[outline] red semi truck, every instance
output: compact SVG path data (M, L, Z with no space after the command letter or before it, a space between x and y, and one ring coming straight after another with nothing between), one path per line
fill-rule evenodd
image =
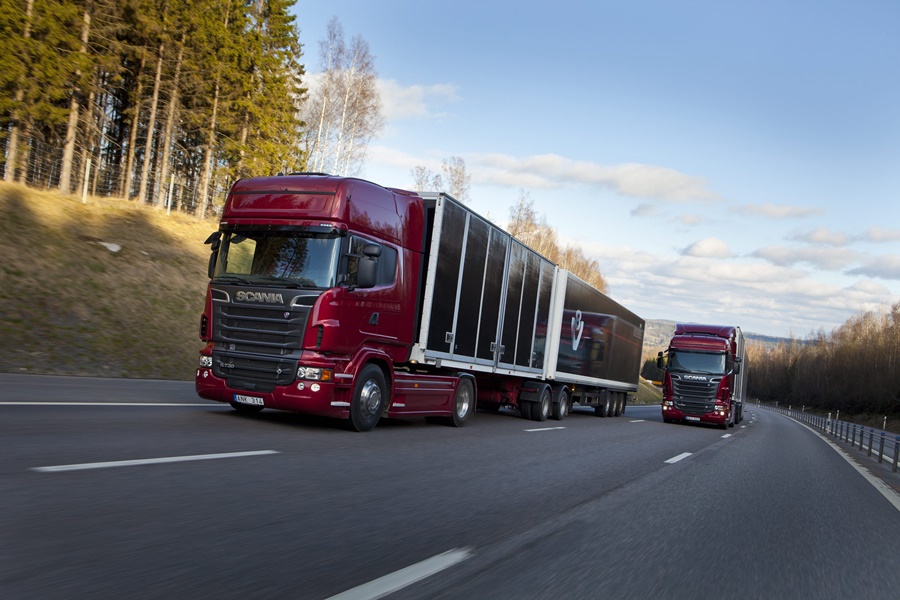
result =
M357 431L371 430L382 417L429 417L461 427L471 418L476 406L492 411L510 405L532 420L563 419L574 402L593 407L599 416L616 416L624 411L628 393L637 389L645 321L597 290L542 257L446 194L420 194L381 186L359 179L313 173L240 180L228 192L219 229L206 240L211 247L208 292L199 330L204 346L196 374L196 391L201 397L231 404L237 411L253 413L268 407L344 419Z
M747 364L744 338L739 327L695 324L677 324L665 356L660 351L657 362L658 367L664 371L662 414L665 423L679 421L715 424L724 429L743 420L743 405L746 386Z

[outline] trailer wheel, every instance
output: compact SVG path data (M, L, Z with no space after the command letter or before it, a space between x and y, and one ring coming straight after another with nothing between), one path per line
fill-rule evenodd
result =
M612 405L611 394L607 392L604 395L604 404L600 407L598 407L601 411L599 416L604 417L612 417L612 411L613 407Z
M542 422L546 420L550 414L552 402L552 396L550 386L546 386L542 389L538 403L532 404L531 413L531 419L537 421Z
M473 382L469 377L464 377L459 380L454 398L453 413L450 419L450 423L455 427L462 427L469 421L475 409L475 394Z
M386 385L384 373L378 366L369 363L361 371L357 379L350 410L349 424L352 429L360 432L372 430L380 419L386 400Z
M554 392L554 400L552 408L552 419L561 421L568 415L570 407L570 399L567 387L561 384Z
M527 419L532 420L535 418L531 416L531 411L536 405L532 402L525 400L519 400L519 413L523 419Z

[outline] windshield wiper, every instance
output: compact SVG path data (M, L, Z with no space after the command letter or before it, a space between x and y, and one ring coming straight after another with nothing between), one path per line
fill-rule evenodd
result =
M296 280L284 277L276 276L267 276L263 279L268 283L275 283L291 289L302 289L308 287L313 287L304 284Z
M254 282L244 277L239 276L235 275L223 275L215 278L213 281L219 283L217 282L228 283L239 283L247 285L252 285Z

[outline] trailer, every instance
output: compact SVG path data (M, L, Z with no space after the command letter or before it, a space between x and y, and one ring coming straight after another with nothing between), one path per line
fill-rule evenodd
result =
M420 416L462 426L471 418L476 406L490 411L509 405L531 420L564 419L574 403L593 407L600 417L623 413L628 394L637 390L644 321L612 299L546 259L464 205L444 193L416 193L383 187L360 179L302 174L237 181L229 193L218 232L211 235L210 282L200 335L207 344L201 353L195 384L201 397L228 403L243 413L275 408L346 419L353 430L369 430L382 418Z

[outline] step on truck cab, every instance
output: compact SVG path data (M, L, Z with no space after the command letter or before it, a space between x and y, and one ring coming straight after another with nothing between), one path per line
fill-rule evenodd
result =
M744 338L739 327L695 324L677 324L667 350L658 354L657 366L664 371L662 415L665 422L690 422L715 424L724 429L742 421L747 371L747 363Z
M229 191L218 230L210 236L209 285L199 333L206 345L200 352L195 388L201 397L227 403L240 412L255 413L266 407L343 419L356 431L371 430L382 417L425 417L461 427L471 419L477 405L491 411L507 405L530 419L564 418L574 402L594 407L597 414L613 416L623 413L628 394L637 390L644 321L596 289L547 260L446 194L426 194L386 188L364 180L315 173L239 180Z

